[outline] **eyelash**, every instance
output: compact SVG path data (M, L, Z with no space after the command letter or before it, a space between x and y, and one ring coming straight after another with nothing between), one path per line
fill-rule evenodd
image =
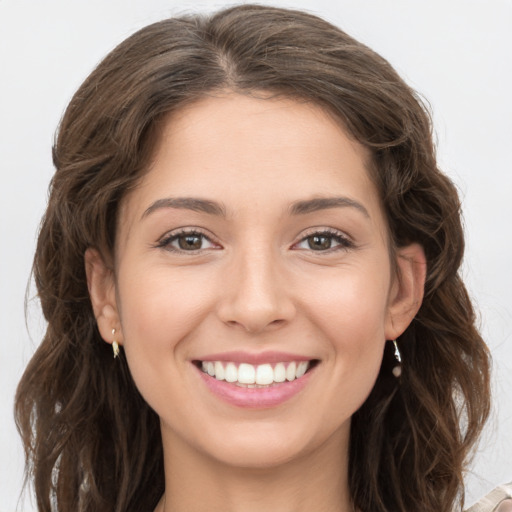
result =
M302 237L300 241L293 245L294 247L314 237L320 237L327 238L337 243L339 245L332 247L330 247L324 250L315 250L310 247L302 250L308 250L319 254L324 253L331 253L336 251L352 249L356 246L348 237L339 231L334 229L323 229L321 230L314 230Z
M202 247L198 249L190 250L175 247L171 246L172 242L178 241L182 237L199 237L202 241L206 240L212 244L217 245L211 238L204 233L199 230L195 229L181 229L180 231L172 233L168 235L163 237L156 245L157 248L162 248L171 252L180 253L184 253L195 254L204 249Z
M355 247L355 245L347 236L336 230L332 229L324 229L320 230L313 230L304 236L296 243L291 246L295 248L302 243L306 242L314 237L326 238L337 243L337 246L316 250L310 247L296 250L308 250L319 254L324 253L330 253L341 250L347 250ZM170 244L177 241L182 237L198 237L203 241L205 240L214 245L219 245L204 233L196 229L181 229L181 230L163 237L155 246L172 252L179 253L197 254L201 251L211 249L211 247L207 248L200 247L200 248L191 250L174 247Z

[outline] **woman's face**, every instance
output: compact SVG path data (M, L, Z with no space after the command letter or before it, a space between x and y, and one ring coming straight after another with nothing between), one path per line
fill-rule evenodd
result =
M368 176L366 151L347 136L342 127L317 106L291 100L255 99L233 93L202 100L173 115L165 126L151 168L138 187L122 203L116 248L114 279L91 250L87 255L90 290L103 339L112 342L111 330L115 327L137 387L161 419L164 446L177 446L228 464L258 467L279 464L310 453L322 446L347 447L350 419L371 391L380 367L385 341L400 336L419 306L423 275L411 258L421 259L422 251L416 246L405 248L397 261L404 277L399 285L391 270L386 223L375 187Z

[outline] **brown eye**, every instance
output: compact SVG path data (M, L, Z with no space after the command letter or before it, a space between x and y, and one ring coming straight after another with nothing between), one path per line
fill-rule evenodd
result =
M205 238L201 235L182 235L177 238L179 248L186 251L189 250L198 250L202 248L203 238Z
M192 253L205 250L214 249L219 249L220 247L214 243L205 235L200 232L192 231L187 230L172 234L164 238L158 243L157 247L165 249L172 252L183 253L189 252Z
M354 243L345 235L338 231L333 232L329 231L319 231L310 234L301 239L297 244L294 244L293 249L329 253L339 250L346 250L354 248Z
M332 236L318 235L314 235L307 238L308 246L311 250L319 251L326 250L330 249L332 245L332 241L333 237Z

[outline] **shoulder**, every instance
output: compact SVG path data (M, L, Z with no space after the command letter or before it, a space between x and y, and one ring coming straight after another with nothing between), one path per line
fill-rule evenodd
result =
M512 512L512 498L510 498L502 501L496 509L496 512Z
M512 483L502 485L497 487L467 510L465 512L512 512Z

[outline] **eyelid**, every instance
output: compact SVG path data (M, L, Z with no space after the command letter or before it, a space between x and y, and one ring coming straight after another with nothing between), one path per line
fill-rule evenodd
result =
M333 252L337 250L345 250L355 248L356 245L351 237L344 232L334 228L320 226L318 227L312 227L301 233L297 241L292 244L292 249L309 238L316 235L325 236L329 236L342 242L336 246L322 251L314 251L313 249L309 249L310 251L322 254ZM299 250L309 250L307 249L296 249Z
M161 237L159 239L154 246L156 248L161 248L170 252L180 253L195 254L200 253L198 252L214 249L218 249L223 248L213 235L198 227L191 226L189 227L181 227L167 232ZM210 247L193 250L184 250L170 246L170 243L182 236L188 236L196 235L202 237L212 244L219 247Z

